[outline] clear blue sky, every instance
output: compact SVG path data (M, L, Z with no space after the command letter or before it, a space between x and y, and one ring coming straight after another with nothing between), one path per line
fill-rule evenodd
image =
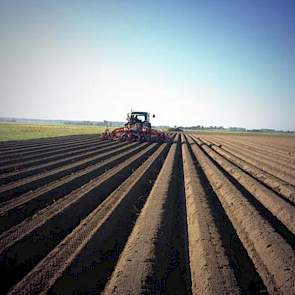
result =
M57 119L92 120L124 120L130 108L156 113L155 124L185 125L208 125L239 126L254 128L295 129L295 1L250 0L182 1L1 1L0 2L0 116Z

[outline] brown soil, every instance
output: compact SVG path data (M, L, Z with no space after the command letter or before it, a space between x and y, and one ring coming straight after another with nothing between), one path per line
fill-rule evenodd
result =
M6 279L1 282L1 294L100 294L200 294L295 294L295 176L294 169L295 141L294 137L184 134L174 136L173 142L164 144L106 142L95 136L71 136L47 139L0 143L0 258L0 275Z

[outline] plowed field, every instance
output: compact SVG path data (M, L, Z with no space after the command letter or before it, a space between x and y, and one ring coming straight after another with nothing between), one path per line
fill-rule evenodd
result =
M170 134L173 139L170 143L105 142L95 135L71 136L48 139L0 143L0 260L1 294L169 294L295 294L295 137L214 135L190 134Z

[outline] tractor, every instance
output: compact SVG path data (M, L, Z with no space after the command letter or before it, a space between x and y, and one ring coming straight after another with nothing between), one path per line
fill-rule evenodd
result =
M123 127L117 128L111 131L107 128L102 135L103 140L110 140L131 141L138 141L142 142L147 141L163 142L169 140L168 136L165 132L151 128L150 115L148 112L143 112L131 111L131 113L127 115L127 122ZM153 119L155 116L153 114Z

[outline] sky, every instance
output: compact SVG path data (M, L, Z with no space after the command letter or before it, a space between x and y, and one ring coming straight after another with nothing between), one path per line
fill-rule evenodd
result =
M45 119L125 121L127 112L131 110L148 111L156 116L152 123L156 125L185 126L194 125L257 128L271 128L295 131L295 1L263 0L151 1L54 1L8 1L0 0L0 117Z

